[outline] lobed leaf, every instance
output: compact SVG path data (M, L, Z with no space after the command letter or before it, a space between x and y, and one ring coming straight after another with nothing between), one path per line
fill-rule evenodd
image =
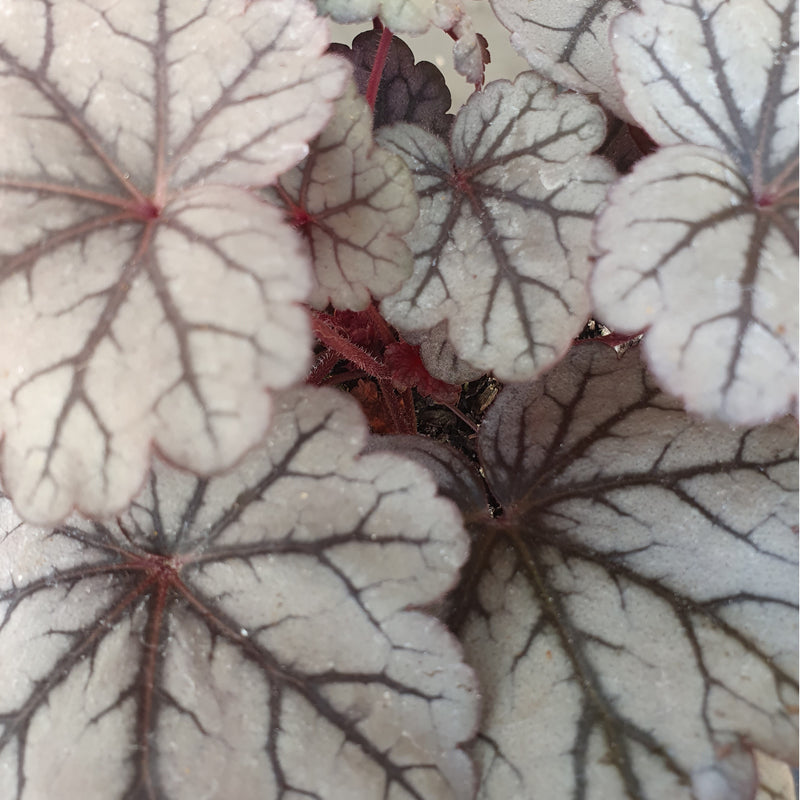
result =
M460 0L315 0L319 13L329 15L336 23L347 24L370 21L376 17L394 33L416 36L426 33L432 25L448 32L455 41L454 50L454 67L472 84L482 83L486 58L479 35L475 32L471 18L464 10Z
M758 429L732 428L695 419L655 386L634 349L619 360L608 347L587 345L575 349L542 380L504 389L483 420L478 441L482 470L502 512L494 519L476 514L477 502L464 500L475 548L454 597L452 620L484 687L486 711L473 751L480 774L479 799L546 796L553 799L626 797L636 800L751 800L760 784L759 798L791 797L787 769L749 751L754 747L797 763L797 424L789 418ZM446 491L469 482L445 450L426 454Z
M392 36L376 97L373 118L373 129L401 121L415 123L436 135L443 136L449 132L454 116L447 113L451 103L451 95L443 75L435 65L426 61L416 63L411 48L397 36ZM330 51L347 57L354 66L354 79L360 93L365 95L381 37L378 31L372 30L360 33L353 39L351 48L340 44L331 45Z
M371 297L380 298L396 291L412 269L412 255L401 237L412 228L419 212L410 174L402 159L373 144L371 111L351 83L344 95L336 102L334 116L321 135L312 143L309 155L301 165L281 177L275 190L267 195L286 206L309 242L316 281L308 302L321 310L331 302L335 308L361 310L369 304Z
M762 209L753 203L751 191L730 158L712 149L678 144L645 159L609 193L609 204L597 222L597 242L602 254L591 282L597 314L619 331L637 331L649 326L644 345L652 372L666 388L681 396L690 410L732 422L759 423L791 411L797 390L797 239L796 209Z
M798 227L797 200L797 9L794 3L731 2L666 2L647 0L640 14L625 15L616 22L614 45L628 107L657 143L670 144L643 161L610 192L608 208L599 217L595 233L601 254L591 285L597 314L618 331L650 329L644 344L651 368L667 390L680 395L690 410L740 425L772 420L795 408L797 384L797 285Z
M309 355L310 331L301 307L310 287L307 258L275 212L239 186L264 185L301 159L330 114L330 101L340 93L349 68L340 60L324 54L328 32L304 0L251 3L241 0L212 0L201 7L186 0L125 0L109 5L73 0L8 0L0 33L0 130L4 144L0 158L0 335L6 345L0 358L0 430L5 432L2 460L5 487L24 517L54 524L74 507L99 516L123 507L142 483L152 444L176 463L206 474L229 466L264 433L270 414L270 393L303 376Z
M499 80L472 96L455 121L450 146L415 125L399 124L379 131L378 141L401 155L411 169L420 203L420 219L406 239L415 255L414 275L398 292L382 301L383 316L402 331L429 329L446 320L449 340L459 358L482 371L492 370L502 380L522 380L532 377L561 357L584 324L589 310L585 283L589 269L591 221L615 172L602 158L588 156L604 139L605 121L602 111L578 95L557 94L554 86L532 73L523 73L513 84Z
M774 181L788 178L787 169L797 169L797 119L798 59L797 4L789 0L770 3L763 0L638 0L642 12L625 14L614 22L612 43L620 80L630 112L658 144L689 143L713 147L731 156L758 196Z
M511 44L530 64L533 69L555 82L590 95L597 95L601 103L619 117L626 120L632 119L623 99L621 87L614 68L610 37L611 23L623 12L637 8L637 0L572 0L566 3L559 0L492 0L492 7L501 23L512 32Z
M279 798L307 796L353 800L467 798L474 790L471 766L458 744L470 736L476 722L477 685L455 641L439 622L407 608L431 602L449 588L466 553L466 540L454 506L435 495L434 483L415 464L385 453L357 458L367 430L355 403L337 392L307 388L282 395L268 443L249 454L232 473L203 480L156 463L146 486L127 513L99 523L73 515L61 528L41 529L19 521L7 500L0 503L0 644L5 688L0 698L0 796L22 800L54 796L91 798Z

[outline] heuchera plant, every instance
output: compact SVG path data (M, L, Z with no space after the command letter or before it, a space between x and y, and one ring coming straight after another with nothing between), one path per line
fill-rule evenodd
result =
M485 85L486 43L457 0L147 0L0 0L0 701L0 800L302 800L791 800L798 750L797 338L798 4L780 0L493 0L492 8L534 70ZM455 66L476 91L454 111L444 76L403 41L432 27L452 37ZM330 45L326 16L359 26L351 44Z

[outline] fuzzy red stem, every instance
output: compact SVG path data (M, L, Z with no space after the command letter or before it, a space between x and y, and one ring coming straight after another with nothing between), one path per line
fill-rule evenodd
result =
M368 82L366 90L365 98L371 110L374 111L377 94L391 43L393 36L388 27L383 28Z
M322 385L326 380L333 368L340 359L339 354L332 350L324 350L317 358L311 369L307 378L307 383L314 385Z
M391 372L366 351L351 342L339 333L325 320L324 315L312 311L312 325L315 336L324 345L334 351L357 368L378 379L389 380L391 376Z

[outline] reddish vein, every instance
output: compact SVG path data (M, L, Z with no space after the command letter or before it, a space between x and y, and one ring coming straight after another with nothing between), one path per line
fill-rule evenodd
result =
M384 27L381 35L367 86L365 98L371 110L374 110L377 94L391 43L393 35L389 29Z

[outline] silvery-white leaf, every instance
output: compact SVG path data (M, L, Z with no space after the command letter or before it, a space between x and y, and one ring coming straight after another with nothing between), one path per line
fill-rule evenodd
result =
M479 456L488 484L501 506L499 517L468 518L474 548L452 602L452 619L485 691L485 713L473 751L480 773L479 799L547 796L550 800L626 798L640 800L751 800L760 783L760 797L786 796L786 770L767 760L762 773L748 750L755 746L788 763L797 760L797 424L792 418L758 428L732 428L690 417L675 398L664 395L645 371L636 348L619 360L609 347L588 344L574 350L546 376L535 383L505 388L488 412L479 432Z
M451 586L468 547L455 506L436 495L433 481L415 464L387 453L357 457L366 437L366 425L355 403L336 391L304 389L281 395L271 435L229 474L204 480L157 463L131 509L114 520L90 521L75 515L53 530L20 522L7 499L0 500L0 655L3 665L3 690L0 694L0 796L13 800L56 798L178 800L313 797L323 800L466 800L474 791L471 763L459 747L476 726L477 686L457 643L440 622L408 608L430 604Z
M642 13L628 13L615 20L613 45L628 109L656 142L667 146L640 162L610 193L608 207L597 220L596 237L601 254L592 282L595 311L610 327L623 332L651 328L643 343L650 367L667 390L681 396L690 410L736 424L756 424L795 410L797 390L798 127L797 4L786 0L773 4L760 0L642 1Z
M514 83L498 80L472 96L455 121L449 145L416 126L402 123L381 129L377 140L403 157L411 169L420 203L420 217L406 240L415 254L414 274L397 293L383 300L382 312L400 331L430 329L447 319L447 335L458 357L479 369L493 372L502 380L527 380L560 359L584 324L589 310L585 281L589 272L591 224L615 171L603 159L589 155L603 141L606 121L601 110L579 95L557 94L555 86L531 72L520 75Z
M270 419L270 393L300 379L308 363L311 337L305 313L299 306L311 287L307 256L278 214L244 188L270 182L305 156L308 142L324 125L350 71L345 61L325 54L327 29L304 0L252 3L242 0L123 0L109 4L76 0L6 0L0 32L0 334L0 429L4 433L2 468L6 489L24 517L54 524L76 506L89 514L107 514L122 508L141 485L153 446L179 464L203 473L227 468L262 436Z

